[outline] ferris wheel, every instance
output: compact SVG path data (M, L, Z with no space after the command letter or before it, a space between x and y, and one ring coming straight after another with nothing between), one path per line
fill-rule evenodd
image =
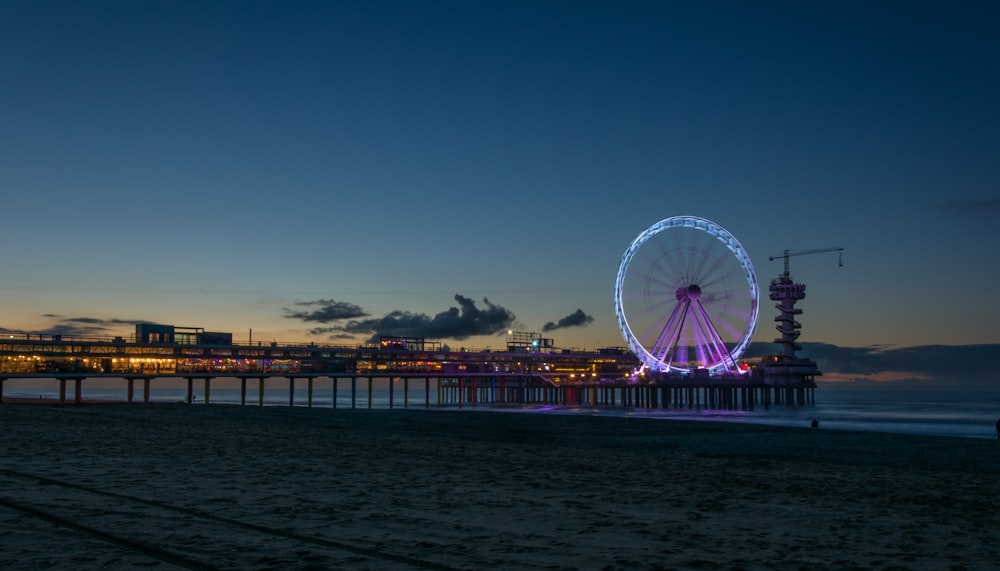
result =
M689 373L696 369L706 369L711 373L738 370L737 361L749 345L757 322L759 290L756 275L748 255L737 239L722 227L706 219L689 216L676 216L661 221L644 230L626 250L620 264L615 283L615 309L620 328L630 348L648 368L654 371Z

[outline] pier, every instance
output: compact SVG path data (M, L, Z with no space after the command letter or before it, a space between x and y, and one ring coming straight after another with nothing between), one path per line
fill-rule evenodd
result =
M814 382L775 383L757 374L719 376L637 373L641 365L632 352L622 348L604 348L591 351L554 349L552 341L518 333L509 337L506 350L451 350L423 339L388 337L376 345L355 346L234 342L230 334L151 324L138 324L135 338L73 338L59 335L7 334L0 338L0 404L4 399L5 384L58 383L58 403L84 403L83 385L100 379L105 384L124 383L125 397L114 401L149 403L157 387L182 385L185 403L196 404L195 386L201 388L203 404L214 403L212 392L224 378L229 385L239 381L239 405L264 405L267 388L287 382L289 406L296 406L296 397L305 389L305 406L313 406L315 390L328 390L334 407L373 408L539 406L675 409L753 410L774 406L810 406L815 404Z
M755 410L772 406L811 406L815 404L815 387L776 387L746 379L707 379L694 382L674 379L640 383L626 381L580 382L557 382L539 375L505 374L474 374L456 377L452 375L407 373L391 375L375 375L303 373L291 375L252 374L230 375L196 374L179 376L91 374L15 374L0 374L0 403L4 402L4 383L13 380L57 381L58 385L58 404L84 404L83 389L84 381L125 381L125 403L151 403L155 383L181 382L185 389L184 402L196 405L195 386L203 388L201 404L212 404L212 383L224 379L239 380L240 405L265 406L265 389L279 381L288 383L287 406L296 406L297 390L306 390L305 406L313 407L316 387L329 387L332 409L343 405L341 395L349 395L348 407L374 409L376 400L383 401L377 408L398 408L533 407L543 406L647 409L732 410ZM136 399L136 385L141 381L141 398ZM67 384L73 389L72 397L68 397Z

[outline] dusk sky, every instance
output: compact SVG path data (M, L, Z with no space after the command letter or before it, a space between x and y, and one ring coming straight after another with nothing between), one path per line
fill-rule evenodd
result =
M639 233L658 220L683 214L708 218L732 232L749 252L764 290L756 341L776 337L766 286L783 268L767 257L787 250L844 247L843 268L830 253L791 258L792 276L808 285L801 341L855 348L998 344L1000 263L1000 4L993 2L517 2L66 1L0 0L0 186L4 198L0 282L0 328L9 331L128 336L138 320L194 327L262 340L358 343L384 328L469 347L502 349L506 327L544 333L562 347L624 346L614 315L613 285L622 252Z

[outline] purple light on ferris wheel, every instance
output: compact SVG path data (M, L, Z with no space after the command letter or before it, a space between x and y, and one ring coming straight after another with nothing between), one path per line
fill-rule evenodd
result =
M755 272L748 256L735 237L711 221L689 216L680 216L666 219L649 227L634 240L623 256L615 282L615 309L621 330L630 347L650 370L666 372L673 371L688 372L697 367L711 371L738 371L737 360L748 346L756 325L759 295Z

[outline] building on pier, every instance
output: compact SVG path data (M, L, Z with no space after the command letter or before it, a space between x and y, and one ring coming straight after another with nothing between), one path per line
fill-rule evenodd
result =
M507 338L507 350L510 352L543 352L552 351L555 346L554 339L550 338L543 338L540 334L517 331L508 331Z
M312 343L236 343L230 333L207 332L200 328L144 323L137 325L133 338L102 338L16 333L7 333L0 341L0 373L182 374L201 373L226 374L249 373L349 373L368 374L405 373L507 373L548 375L551 379L587 378L611 380L623 379L638 366L638 361L630 352L614 348L595 350L556 350L553 340L535 336L528 339L539 341L532 350L524 350L518 337L516 349L502 351L465 349L452 350L436 342L419 338L383 337L378 344L366 345L327 345Z
M796 317L802 314L802 309L795 307L796 303L806 297L806 285L794 282L787 271L772 281L769 288L769 299L779 302L774 306L779 312L775 318L776 328L781 335L773 341L779 346L777 352L762 359L754 372L767 385L796 388L815 388L815 377L822 374L814 360L798 356L795 352L802 348L797 342L801 326Z

